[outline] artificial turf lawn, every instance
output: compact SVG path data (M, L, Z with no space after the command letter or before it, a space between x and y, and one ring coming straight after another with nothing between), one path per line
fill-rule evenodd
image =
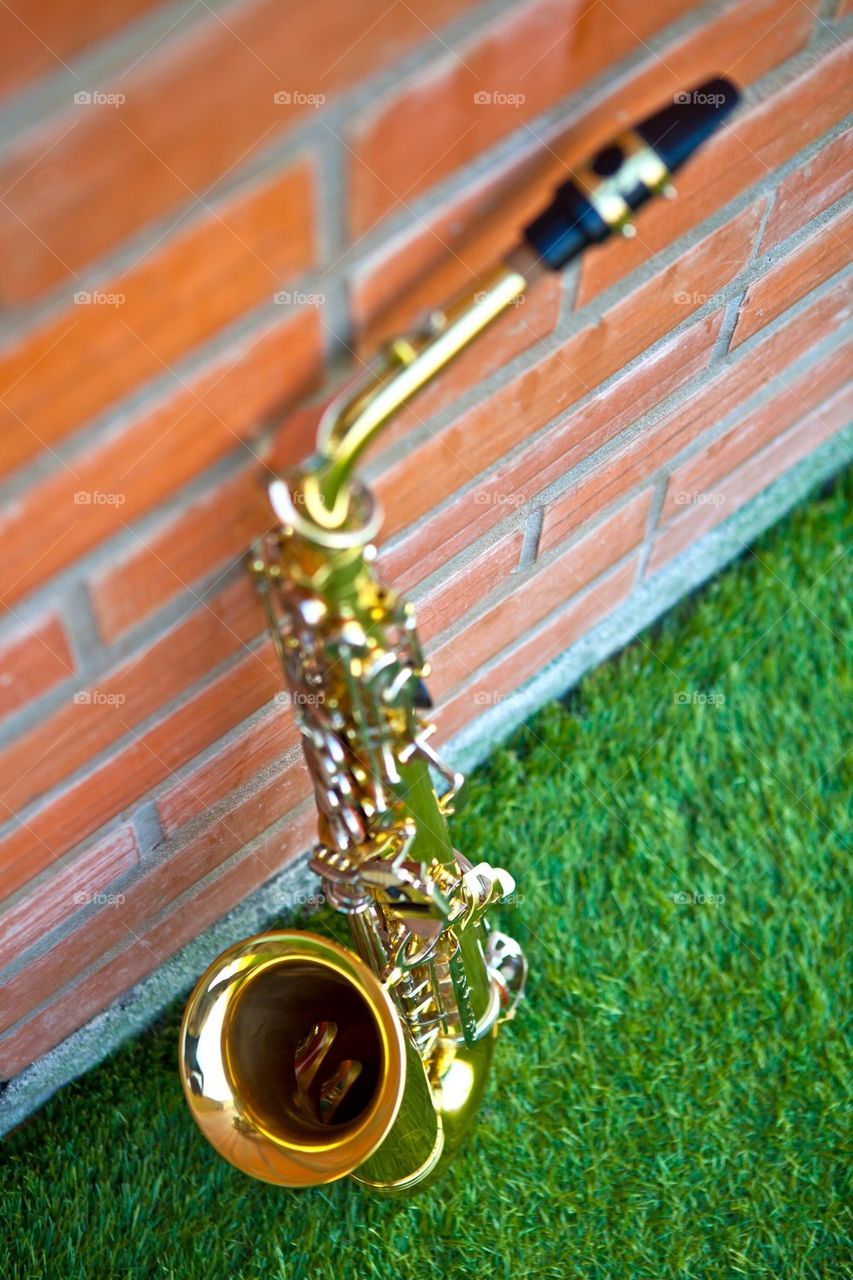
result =
M749 553L611 661L589 674L566 702L545 708L471 778L453 830L460 849L509 867L519 880L518 900L500 913L502 925L522 940L531 962L530 1001L502 1039L478 1130L440 1184L408 1201L387 1201L348 1182L294 1194L250 1181L213 1155L188 1117L178 1083L175 1048L179 1011L57 1097L6 1141L3 1211L7 1251L0 1259L3 1277L146 1277L265 1278L582 1277L587 1280L737 1277L787 1279L851 1276L842 1146L850 1078L844 1043L846 908L844 748L844 645L851 609L842 559L846 495L842 483L762 538Z

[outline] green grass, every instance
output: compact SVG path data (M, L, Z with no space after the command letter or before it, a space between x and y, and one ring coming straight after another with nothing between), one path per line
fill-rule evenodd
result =
M474 1277L600 1280L735 1277L784 1279L852 1276L842 1150L850 1077L844 1042L850 901L845 856L845 637L852 607L841 558L847 493L841 483L762 538L753 550L614 659L588 675L568 700L545 708L473 776L454 826L459 848L510 867L519 880L520 900L500 918L529 951L530 1001L503 1037L478 1129L441 1184L405 1202L376 1199L348 1181L297 1195L252 1182L214 1156L184 1109L175 1066L177 1012L56 1098L6 1141L3 1205L8 1251L0 1260L3 1277L338 1278Z

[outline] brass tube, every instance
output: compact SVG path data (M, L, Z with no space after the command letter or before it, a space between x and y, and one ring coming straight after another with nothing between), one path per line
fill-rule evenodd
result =
M319 454L322 460L319 470L305 478L304 492L307 514L321 526L339 526L346 518L348 503L342 498L356 462L389 420L476 338L479 334L522 295L528 284L526 276L512 266L502 265L473 289L445 309L432 313L428 330L397 341L388 347L388 373L372 387L359 391L349 404L333 405L320 429Z

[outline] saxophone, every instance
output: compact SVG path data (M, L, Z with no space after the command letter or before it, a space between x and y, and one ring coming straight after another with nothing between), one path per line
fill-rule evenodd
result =
M327 1183L347 1175L378 1191L403 1194L436 1178L473 1121L486 1086L498 1028L514 1016L524 993L527 964L518 942L488 925L488 910L515 891L511 874L484 861L473 864L453 847L447 820L463 778L446 767L432 748L426 663L417 638L413 607L380 580L374 565L381 514L372 492L354 475L358 459L393 415L547 270L560 270L588 245L616 231L631 233L631 213L653 194L671 192L670 175L735 105L737 93L728 82L717 79L691 92L609 144L558 189L553 204L525 229L523 243L492 274L413 334L390 343L362 386L332 403L322 419L316 451L301 467L272 481L269 494L276 525L251 551L250 561L299 729L318 809L318 841L309 860L329 904L349 919L353 950L310 932L282 928L236 943L213 962L190 995L180 1031L180 1071L188 1106L207 1140L233 1165L256 1178L291 1188Z

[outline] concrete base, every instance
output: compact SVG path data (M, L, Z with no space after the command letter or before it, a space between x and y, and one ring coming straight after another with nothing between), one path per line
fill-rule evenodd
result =
M853 432L852 428L828 442L635 591L629 600L615 613L532 678L510 698L489 709L442 748L442 754L453 767L468 772L542 705L566 692L588 671L618 650L688 593L709 579L818 486L831 478L853 459ZM188 991L216 954L235 941L263 929L272 918L288 914L317 884L302 858L264 886L123 997L6 1085L0 1100L0 1135L7 1132L67 1083L103 1060L119 1045L148 1026L177 996Z

